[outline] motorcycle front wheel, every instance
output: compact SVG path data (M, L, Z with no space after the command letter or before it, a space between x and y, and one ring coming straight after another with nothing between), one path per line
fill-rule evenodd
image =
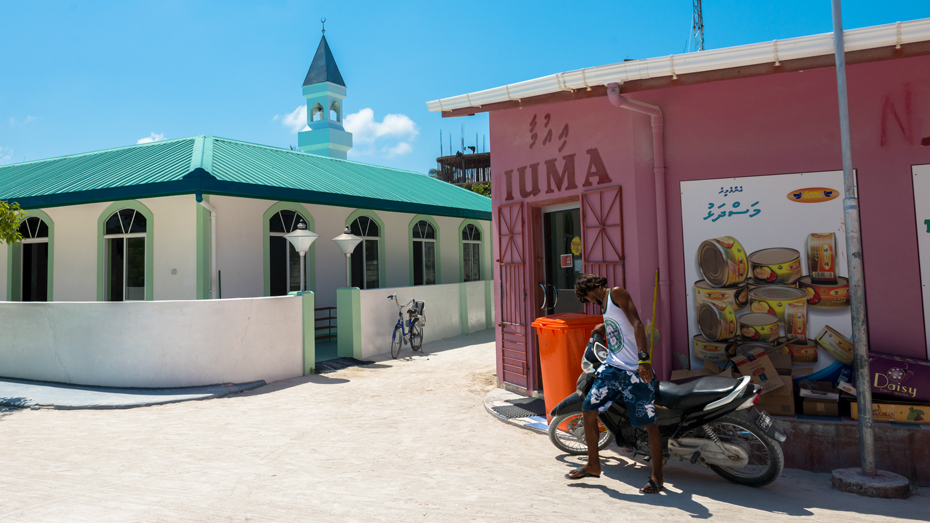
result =
M746 466L737 468L714 465L708 465L714 472L731 482L747 486L760 487L770 484L780 476L784 467L784 458L782 449L779 443L768 435L760 428L753 423L739 416L728 415L708 424L722 443L726 443L740 447L749 455L749 461ZM705 429L697 429L697 433Z
M582 455L587 453L587 446L585 442L582 413L573 413L554 417L548 426L548 433L550 440L557 448L570 455ZM613 441L614 436L599 419L598 426L600 434L598 442L598 450L603 450Z

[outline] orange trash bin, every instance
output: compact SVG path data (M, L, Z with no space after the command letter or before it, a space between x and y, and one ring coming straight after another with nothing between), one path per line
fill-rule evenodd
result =
M531 325L536 328L547 420L551 421L550 411L557 405L576 390L577 380L582 371L581 360L594 327L603 322L603 316L578 313L564 313L536 319Z

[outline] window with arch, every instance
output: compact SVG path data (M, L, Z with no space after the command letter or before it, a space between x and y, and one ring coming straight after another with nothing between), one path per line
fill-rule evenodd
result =
M334 102L330 108L330 120L337 122L341 121L340 107L338 102Z
M276 296L285 295L293 291L300 291L300 262L301 258L285 235L297 229L299 223L308 223L305 217L295 210L282 210L269 217L269 250L270 296ZM305 274L309 274L309 263L306 256L304 256ZM309 285L310 277L305 277L305 288Z
M475 281L481 280L481 254L480 250L481 244L481 232L479 228L472 224L468 224L462 230L462 250L463 256L464 278L464 282Z
M380 288L380 226L374 219L363 215L355 219L349 226L352 234L361 237L363 241L356 247L351 256L352 276L352 286L362 289Z
M105 300L110 301L138 301L145 300L146 280L145 282L146 244L146 236L147 220L143 214L133 209L123 209L113 213L104 223L105 257Z
M321 104L317 103L312 107L311 112L310 121L313 122L323 120L325 111Z
M19 230L22 237L21 244L21 270L20 301L47 301L48 297L49 238L49 232L48 225L38 217L29 217L22 221Z
M421 220L414 225L412 233L413 251L413 285L428 285L436 283L436 234L432 225L427 220Z

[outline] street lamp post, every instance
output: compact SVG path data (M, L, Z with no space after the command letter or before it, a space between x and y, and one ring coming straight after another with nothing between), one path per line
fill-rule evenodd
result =
M296 229L285 236L300 256L300 290L305 291L305 255L314 241L318 238L318 234L307 230L307 226L302 219Z
M343 233L332 240L340 247L346 257L346 274L347 282L346 287L351 287L351 277L350 256L355 249L362 240L363 239L352 234L349 227L347 225Z

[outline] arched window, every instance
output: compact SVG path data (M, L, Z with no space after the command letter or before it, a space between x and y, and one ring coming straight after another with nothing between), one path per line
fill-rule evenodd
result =
M413 252L413 285L428 285L436 283L436 234L432 225L424 219L414 224L412 232Z
M330 108L330 120L338 122L342 121L341 120L341 115L340 106L338 102L334 102Z
M22 237L21 246L21 260L20 301L48 301L49 233L48 225L38 217L29 217L21 223L19 230Z
M110 301L124 301L145 300L146 280L146 234L147 220L143 214L133 209L123 209L114 213L105 221L104 228L105 252L105 300Z
M350 225L350 229L353 234L363 239L353 252L351 257L352 271L352 286L362 289L372 289L380 287L380 262L379 258L380 248L380 226L374 219L363 215L354 220Z
M302 221L307 224L307 219L295 210L282 210L269 217L269 248L270 296L286 295L290 292L300 290L300 256L285 236L297 228L298 224ZM309 274L309 256L304 256L305 273ZM308 286L310 278L305 278L305 287Z
M317 103L312 107L310 121L313 122L322 120L324 116L324 109L321 104Z
M477 281L481 280L481 254L480 250L481 242L481 231L474 224L468 224L462 230L462 245L464 276L464 282Z

